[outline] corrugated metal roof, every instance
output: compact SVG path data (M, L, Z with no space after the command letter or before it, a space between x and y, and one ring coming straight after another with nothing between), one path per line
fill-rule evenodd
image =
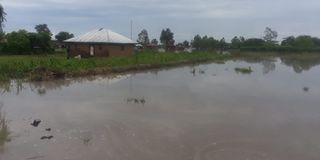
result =
M88 43L108 43L127 44L135 44L136 42L124 36L107 29L103 28L99 29L97 29L86 33L77 37L72 38L65 41L66 42L71 42Z

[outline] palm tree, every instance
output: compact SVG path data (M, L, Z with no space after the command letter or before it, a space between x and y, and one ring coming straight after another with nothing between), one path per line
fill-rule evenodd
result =
M4 32L3 31L4 22L6 21L6 15L7 15L5 11L4 10L3 6L0 4L0 33Z

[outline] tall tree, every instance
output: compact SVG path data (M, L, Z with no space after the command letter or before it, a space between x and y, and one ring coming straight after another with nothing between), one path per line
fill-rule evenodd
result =
M63 32L59 32L55 37L56 38L58 42L63 42L63 41L74 37L74 35L70 33L62 31Z
M167 47L167 46L171 46L174 45L175 41L174 38L174 34L175 33L171 32L172 31L168 28L164 30L162 30L160 38L160 42Z
M38 33L46 33L51 36L52 36L52 34L50 30L51 29L49 29L47 24L38 24L40 25L36 25L35 28Z
M196 35L192 41L191 43L193 47L197 50L200 50L201 48L200 49L202 37L200 35Z
M148 45L150 42L147 30L145 29L144 29L138 34L138 38L137 42L143 45Z
M275 43L278 36L278 35L277 31L270 29L272 28L266 27L265 31L264 32L265 35L264 35L263 39L268 43L273 44Z
M4 32L3 31L4 23L6 20L6 16L7 14L4 10L3 6L0 4L0 33Z
M224 37L219 41L219 46L221 51L223 51L227 48L227 44Z

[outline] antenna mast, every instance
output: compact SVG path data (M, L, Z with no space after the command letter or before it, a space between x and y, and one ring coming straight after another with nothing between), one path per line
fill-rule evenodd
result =
M131 41L133 38L133 34L132 36L133 28L133 21L132 20L130 21L131 25L131 33L130 31L131 37Z

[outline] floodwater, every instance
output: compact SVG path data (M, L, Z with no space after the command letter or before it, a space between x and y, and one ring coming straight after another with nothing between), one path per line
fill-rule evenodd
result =
M0 105L10 131L10 140L0 147L0 160L156 160L320 160L320 57L309 58L284 57L258 58L228 60L224 64L216 63L182 67L141 73L134 73L111 78L98 76L79 79L71 79L37 83L29 83L14 81L9 84L0 84ZM249 73L234 72L237 67L250 67L253 72ZM31 125L35 119L41 120L37 127Z

